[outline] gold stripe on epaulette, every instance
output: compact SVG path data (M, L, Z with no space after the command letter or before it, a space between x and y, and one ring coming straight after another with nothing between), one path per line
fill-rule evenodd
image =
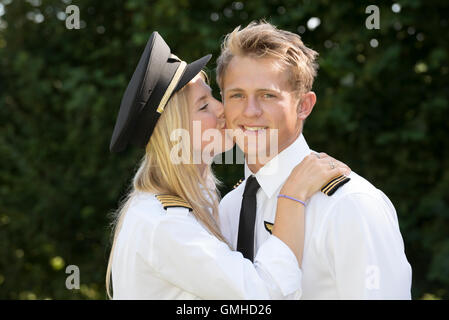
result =
M172 207L183 207L189 209L190 211L194 211L189 203L178 196L170 195L156 195L156 198L160 201L164 208L165 209Z
M333 195L338 189L339 188L350 180L350 178L343 175L340 176L335 178L330 181L325 185L321 188L321 192L329 196Z
M264 221L264 225L266 230L271 234L272 234L272 231L274 224L266 221Z
M327 187L323 189L323 192L326 193L335 185L346 177L342 176L341 176L335 179L330 183L329 183Z
M244 180L243 178L239 180L233 187L233 189L237 188Z

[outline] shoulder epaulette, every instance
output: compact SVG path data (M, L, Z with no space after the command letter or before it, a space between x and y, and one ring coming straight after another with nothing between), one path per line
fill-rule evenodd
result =
M183 207L189 209L190 211L194 211L193 210L190 204L186 201L181 198L182 197L171 195L156 195L157 200L159 200L165 209L172 207Z
M243 178L239 180L233 187L233 189L237 188L244 180Z
M340 176L335 178L330 181L321 188L321 192L329 196L333 195L337 190L339 188L345 184L350 180L350 178L343 175Z

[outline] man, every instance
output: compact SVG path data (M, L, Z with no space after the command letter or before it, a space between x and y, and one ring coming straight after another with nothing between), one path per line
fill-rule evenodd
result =
M279 192L291 170L311 152L302 133L303 124L315 106L316 96L311 90L317 67L315 60L317 53L304 45L298 35L278 29L267 23L252 23L244 29L237 28L225 38L217 66L217 80L221 89L225 110L227 128L235 130L237 144L245 155L245 178L254 175L260 187L256 195L256 216L247 228L249 215L241 205L246 180L222 199L220 206L220 222L222 231L233 247L241 250L242 240L254 231L254 253L271 234ZM307 201L306 208L305 238L302 265L302 299L411 299L411 267L406 258L395 209L386 195L353 171L348 179L344 177L335 181ZM253 138L264 138L274 131L278 134L276 153L263 161L260 155L272 151L273 141Z

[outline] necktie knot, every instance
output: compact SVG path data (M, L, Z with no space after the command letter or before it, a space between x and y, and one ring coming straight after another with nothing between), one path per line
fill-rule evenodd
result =
M255 196L260 186L255 176L252 175L247 179L243 195L243 197L254 196Z

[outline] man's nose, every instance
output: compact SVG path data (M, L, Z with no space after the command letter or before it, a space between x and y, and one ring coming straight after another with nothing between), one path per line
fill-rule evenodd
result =
M248 97L247 102L243 111L243 115L246 117L250 118L251 117L258 117L262 114L262 110L256 98L254 97Z

